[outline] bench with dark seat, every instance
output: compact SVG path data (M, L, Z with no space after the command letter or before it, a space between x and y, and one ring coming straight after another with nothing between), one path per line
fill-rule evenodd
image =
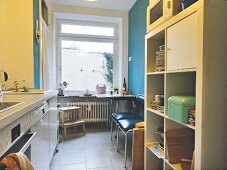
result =
M126 166L127 156L127 152L128 136L132 131L133 133L133 128L135 128L135 124L143 121L144 113L144 96L142 95L138 95L135 100L136 106L136 108L134 112L127 112L123 113L123 112L118 113L114 113L112 114L111 133L111 140L112 138L113 122L116 123L117 127L117 150L118 152L119 140L119 130L121 130L125 136L125 168Z

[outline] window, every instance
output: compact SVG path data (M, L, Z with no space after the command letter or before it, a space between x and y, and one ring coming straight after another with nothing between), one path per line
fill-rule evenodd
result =
M107 36L114 36L114 28L102 27L92 26L80 25L76 25L62 24L61 29L62 33L80 34L86 35L90 35Z
M109 87L111 87L113 83L113 43L94 42L84 41L68 41L62 40L62 80L63 80L69 83L68 90L84 90L88 89L94 91L97 84L105 84Z
M65 81L69 83L67 90L84 91L88 89L90 91L96 91L96 84L105 84L108 88L112 88L113 84L114 64L114 54L116 46L116 34L115 36L116 29L114 25L110 26L111 25L104 25L97 23L84 23L79 22L71 23L66 23L63 21L59 24L60 30L58 35L59 41L59 59L58 63L59 69L59 78L58 76L59 83Z

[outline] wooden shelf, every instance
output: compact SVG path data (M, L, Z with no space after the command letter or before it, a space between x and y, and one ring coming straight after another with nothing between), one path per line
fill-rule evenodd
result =
M165 162L174 170L183 170L181 166L181 163L175 164L170 164L168 160L169 159L165 159Z
M154 75L165 74L167 72L163 71L160 71L162 72L148 72L147 75Z
M166 115L165 116L166 118L172 121L184 126L189 128L195 130L195 126L190 125L188 124L184 124L170 118Z
M149 111L163 117L165 117L165 114L160 112L160 111L149 108L147 108L147 111Z
M160 159L164 159L164 150L160 148L158 142L148 142L145 144L146 148L147 148L157 157Z
M196 68L192 68L194 69L187 69L179 70L169 71L165 71L166 74L177 73L191 72L196 72Z
M191 68L193 69L188 69L178 70L168 71L154 72L147 72L147 75L157 75L162 74L160 75L165 74L171 74L178 73L182 73L186 72L184 73L191 72L196 72L196 68Z

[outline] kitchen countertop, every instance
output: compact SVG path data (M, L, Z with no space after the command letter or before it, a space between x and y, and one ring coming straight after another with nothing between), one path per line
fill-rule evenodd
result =
M97 93L93 91L90 96L86 96L86 94L84 97L84 93L86 92L76 91L64 91L64 96L58 96L58 98L76 97L83 98L113 98L111 99L118 98L132 98L136 96L132 95L123 95L117 94L111 95L110 93L104 94L97 94Z
M23 102L23 103L8 110L4 111L0 113L0 129L4 128L5 127L14 121L21 117L25 114L37 107L45 101L57 95L57 93L52 91L51 91L46 94L27 94L21 95L23 94L8 95L6 94L0 97L0 102Z
M93 93L92 91L90 96L84 96L84 93L86 92L80 91L71 91L65 90L64 92L64 96L58 96L59 98L74 97L90 98L94 98L95 96L94 95L94 91Z

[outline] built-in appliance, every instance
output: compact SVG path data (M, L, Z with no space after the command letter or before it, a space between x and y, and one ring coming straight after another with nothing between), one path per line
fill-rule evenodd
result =
M35 131L33 134L29 129L26 133L22 134L21 132L20 125L20 123L13 128L11 130L12 143L8 148L4 154L0 157L0 160L6 156L11 153L15 153L20 152L24 153L28 158L31 162L31 149L32 141L36 135Z
M153 29L167 20L178 13L179 13L180 9L180 5L182 1L183 0L150 0L149 6L147 8L147 32L151 31Z
M33 166L36 170L42 170L42 168L44 168L48 169L48 168L50 164L50 141L49 114L50 113L49 106L47 102L45 102L40 106L33 110L32 117L33 126L31 128L31 132L37 134L32 143L31 148L31 158L32 156L31 162Z
M58 126L59 124L58 119L57 98L53 98L47 101L46 101L37 107L33 110L27 113L22 117L13 122L11 125L4 128L2 133L4 138L5 139L1 138L0 143L0 160L10 153L22 152L27 156L31 162L35 170L40 170L49 169L50 164L54 153L56 152L56 148L58 141Z

